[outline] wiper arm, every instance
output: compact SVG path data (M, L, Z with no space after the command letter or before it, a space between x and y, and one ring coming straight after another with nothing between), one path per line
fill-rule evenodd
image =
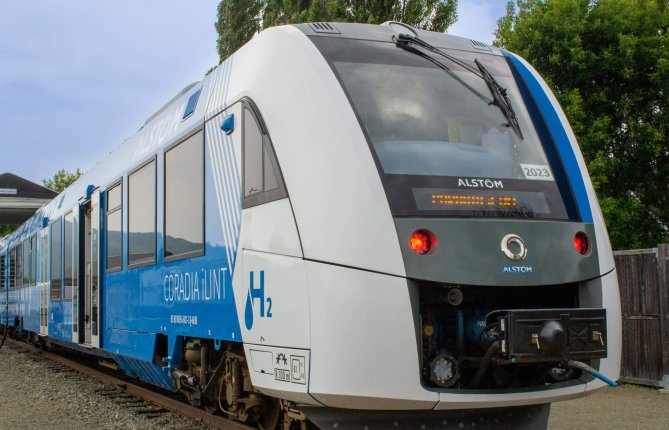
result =
M429 51L434 52L433 50L440 51L420 39L416 37L405 34L400 34L397 36L392 36L396 46L415 54L431 62L446 72L452 77L463 85L487 103L490 104L495 104L495 101L486 96L473 87L455 73L443 63L427 54L411 46L411 42L424 48ZM478 76L479 73L469 66L457 59L446 54L444 54L445 57L467 68Z
M510 126L518 135L522 140L523 137L516 114L507 95L507 90L501 86L483 65L475 58L475 62L481 72L481 76L486 83L494 99L493 103L500 108L508 122L507 126Z
M406 34L400 34L392 38L398 47L414 53L432 62L439 67L446 71L459 82L461 83L490 105L494 105L498 107L509 122L505 125L512 128L516 132L520 139L524 139L516 116L507 95L507 90L501 86L481 63L476 58L475 60L478 70L461 60L442 51L428 43L417 37ZM441 56L457 64L485 81L494 100L492 100L482 94L477 90L468 84L444 64L423 52L411 46L412 43L428 51Z

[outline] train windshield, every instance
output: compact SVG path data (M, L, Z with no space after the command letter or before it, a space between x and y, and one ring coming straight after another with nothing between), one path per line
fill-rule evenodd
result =
M471 68L443 58L438 59L441 64L388 43L320 37L312 39L329 62L347 94L362 126L374 154L394 216L480 216L567 219L575 218L568 202L573 201L567 186L559 187L557 179L564 177L558 162L550 162L544 147L553 143L542 141L531 119L513 75L504 57L482 53L448 50L442 50ZM504 111L494 104L488 84L475 72L478 62L505 91L518 123L515 131Z

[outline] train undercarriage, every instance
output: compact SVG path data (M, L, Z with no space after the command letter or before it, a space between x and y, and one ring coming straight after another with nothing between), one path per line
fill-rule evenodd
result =
M305 430L309 428L304 413L297 409L293 403L264 395L255 391L252 384L246 359L240 344L229 344L216 350L212 340L192 338L185 341L183 359L179 368L173 369L172 373L175 387L184 394L192 405L202 407L209 412L224 415L231 419L257 426L260 430Z

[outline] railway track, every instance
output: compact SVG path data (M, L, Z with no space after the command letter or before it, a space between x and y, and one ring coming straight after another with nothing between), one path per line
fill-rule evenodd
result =
M47 360L51 363L47 366L53 371L59 373L79 373L105 384L104 388L96 389L96 394L112 399L116 403L148 418L156 417L170 411L182 416L196 420L208 428L222 430L256 430L255 428L218 416L210 414L205 411L130 382L118 378L67 358L35 347L29 344L8 338L5 343L25 352L35 361L42 361Z

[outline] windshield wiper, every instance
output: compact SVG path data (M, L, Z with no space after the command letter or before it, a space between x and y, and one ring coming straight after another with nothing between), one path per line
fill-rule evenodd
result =
M517 118L507 94L507 90L499 84L483 65L476 58L475 60L478 70L461 60L442 51L428 43L417 37L406 34L401 34L392 37L396 46L420 56L433 63L446 72L490 105L494 105L498 107L508 122L504 125L513 129L522 141L523 137ZM430 52L441 56L462 67L485 81L493 98L492 100L478 91L461 78L449 68L441 62L426 53L414 48L412 44L420 47Z
M444 64L438 60L410 45L412 43L422 47L429 51L432 51L433 47L420 39L406 34L399 34L397 37L393 36L396 46L415 54L431 62L446 72L452 77L471 91L484 101L490 104L494 102L469 84ZM448 55L444 55L449 59L465 67L472 67L460 64L460 60L455 59ZM478 74L478 72L471 70L474 73Z
M481 72L481 76L486 83L494 99L493 103L500 108L508 122L507 126L510 126L518 135L522 140L523 137L516 114L507 95L507 90L499 84L484 66L475 58L475 62Z

